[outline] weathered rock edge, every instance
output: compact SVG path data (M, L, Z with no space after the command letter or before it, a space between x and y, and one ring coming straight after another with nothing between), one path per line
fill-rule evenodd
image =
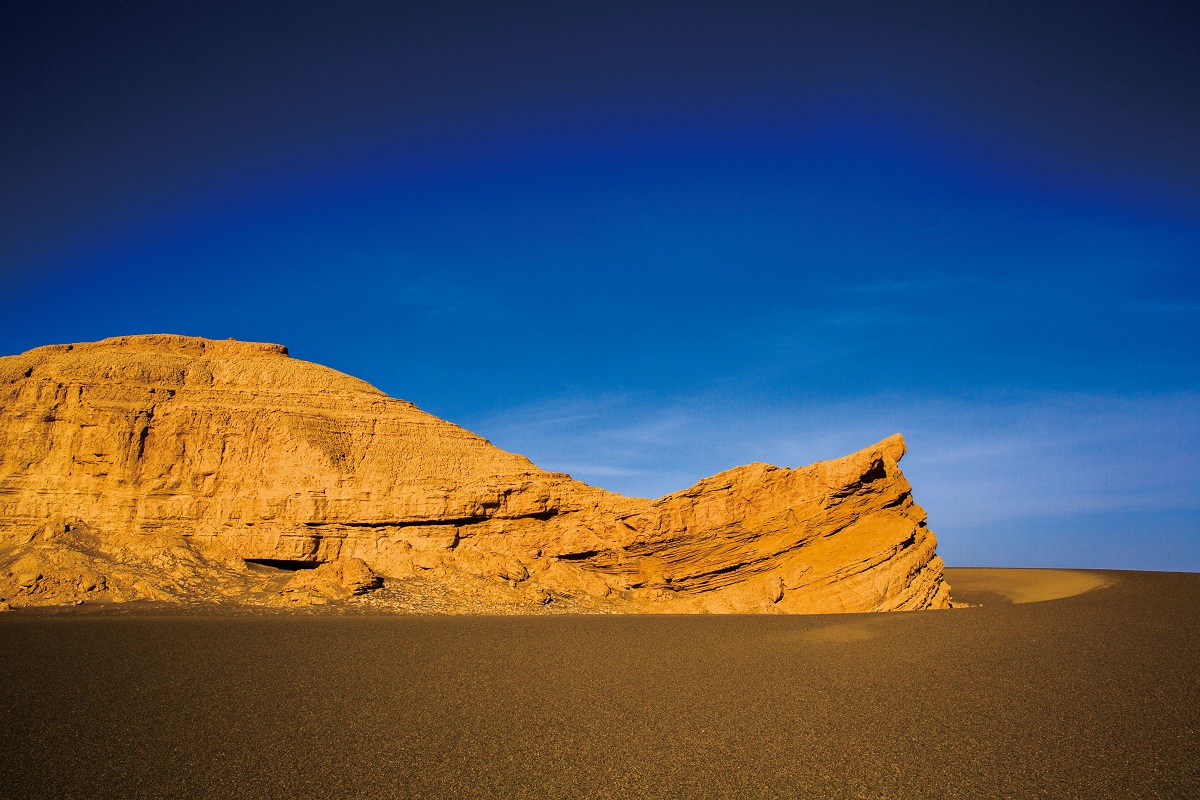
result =
M443 587L469 609L470 596L527 601L531 611L556 598L592 598L591 608L616 611L801 613L947 608L948 594L933 536L897 464L906 448L899 434L841 459L790 469L758 463L731 469L655 501L624 497L536 467L530 461L332 369L290 358L284 346L168 335L146 335L40 348L0 359L0 603L23 605L74 603L84 600L227 598L260 604L350 597L373 590L373 572L403 590L405 580ZM285 587L256 562L271 566L322 567L311 575L296 574Z

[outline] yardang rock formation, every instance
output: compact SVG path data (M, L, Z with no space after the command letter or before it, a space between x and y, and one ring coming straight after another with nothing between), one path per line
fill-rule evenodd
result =
M124 600L232 600L254 604L306 603L387 595L404 607L406 592L439 599L436 610L552 610L791 613L902 610L947 607L949 598L934 540L897 464L906 449L899 434L844 458L792 470L758 463L732 469L654 501L623 497L548 471L350 376L289 357L284 346L151 334L40 348L0 359L0 600L14 606Z

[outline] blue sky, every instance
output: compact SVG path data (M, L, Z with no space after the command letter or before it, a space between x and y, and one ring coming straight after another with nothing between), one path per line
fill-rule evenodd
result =
M888 3L584 6L453 4L397 10L384 4L251 3L164 10L157 5L14 6L3 30L0 220L0 351L154 330L282 342L297 356L352 373L551 468L623 493L656 497L730 466L757 460L794 466L844 454L901 430L910 444L904 466L950 564L1200 570L1200 156L1200 59L1188 9L1164 4L981 4L969 10L923 2L901 12Z

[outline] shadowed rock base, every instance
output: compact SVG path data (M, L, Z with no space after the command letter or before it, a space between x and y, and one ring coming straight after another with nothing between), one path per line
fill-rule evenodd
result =
M733 469L654 501L620 496L535 467L530 461L339 372L288 357L282 346L155 334L41 348L0 360L0 601L16 606L128 600L225 601L272 605L317 602L359 603L381 584L395 597L406 597L406 586L442 586L463 601L439 611L546 611L567 601L572 610L676 613L884 611L947 607L948 594L934 537L897 464L906 449L899 434L844 458L792 470L758 463Z

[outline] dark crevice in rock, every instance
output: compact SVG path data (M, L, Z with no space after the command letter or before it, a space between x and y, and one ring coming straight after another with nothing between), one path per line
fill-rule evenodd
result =
M530 519L542 521L546 521L556 516L560 512L553 510L542 511L509 517L499 517L502 519L512 519L516 520L525 519Z
M863 475L859 483L864 485L887 477L887 471L885 465L881 460L877 460L873 464L871 468Z
M312 528L337 527L362 528L390 528L469 525L486 521L489 517L483 516L470 517L404 520L350 521L311 521L302 523L307 527Z
M460 517L408 520L348 521L310 521L302 523L309 528L339 527L358 528L391 528L445 526L457 527L474 525L492 520L523 520L530 519L546 521L558 515L559 511L551 510L510 516L497 516L481 515Z
M843 499L852 495L859 491L862 487L888 477L887 469L882 460L877 459L872 464L870 468L858 479L832 494L832 498Z
M243 560L248 564L264 566L287 571L294 571L315 569L325 562L317 560L266 559L251 558L247 558Z
M602 550L591 550L574 553L565 553L557 556L558 560L567 561L581 561L593 558L601 554Z
M135 451L135 460L141 460L144 455L146 439L147 439L149 431L149 423L141 428L138 434L138 439Z

